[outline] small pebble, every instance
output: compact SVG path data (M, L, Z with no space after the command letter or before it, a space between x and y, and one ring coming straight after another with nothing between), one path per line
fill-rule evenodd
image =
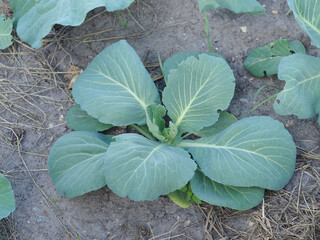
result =
M295 125L293 120L291 120L287 121L288 122L284 125L288 128L289 127L291 127Z
M272 13L274 14L278 14L278 11L277 10L273 10Z
M240 30L244 33L248 32L247 31L247 27L246 26L242 26L241 28L240 26Z
M239 98L239 101L244 104L248 104L249 103L248 99L244 98Z

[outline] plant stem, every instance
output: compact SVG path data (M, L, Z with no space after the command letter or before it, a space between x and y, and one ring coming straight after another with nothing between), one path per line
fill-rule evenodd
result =
M159 52L158 55L158 59L160 67L161 70L164 77L165 85L167 85L167 81L165 75L164 74L164 70L161 58Z
M133 129L139 132L145 136L146 137L150 139L151 140L157 141L157 139L155 138L149 133L143 129L139 126L135 124L131 124L133 125L130 125Z
M207 38L209 48L209 52L212 52L212 46L210 38L210 28L208 20L207 11L204 12L205 22L205 30Z
M277 97L278 93L275 94L268 98L263 101L249 111L243 118L247 117L248 115L262 105L266 102L272 99Z

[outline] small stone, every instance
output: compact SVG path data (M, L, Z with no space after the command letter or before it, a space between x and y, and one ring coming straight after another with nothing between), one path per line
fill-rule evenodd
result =
M249 103L248 99L244 98L239 98L239 101L244 104L248 104Z
M273 10L272 13L273 14L278 14L278 11L277 10Z
M240 30L244 33L248 32L247 31L247 27L246 26L242 26L241 28L240 26Z
M252 221L248 221L247 225L249 229L250 228L251 228L256 224Z
M40 223L45 221L46 217L44 216L39 216L36 220L37 223Z
M192 220L187 219L184 224L184 227L186 227L190 225L191 221Z
M287 128L290 127L291 127L295 125L293 120L288 120L290 121L287 121L285 125Z

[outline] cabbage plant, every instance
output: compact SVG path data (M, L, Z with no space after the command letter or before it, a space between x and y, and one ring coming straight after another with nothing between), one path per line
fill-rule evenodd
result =
M278 114L285 115L295 115L301 119L306 119L311 118L320 113L320 58L312 56L306 55L304 47L299 41L290 42L284 39L280 39L263 47L257 48L250 52L244 63L245 68L255 76L262 77L268 75L278 74L279 79L286 82L284 89L279 93L275 95L277 99L274 103L274 109ZM288 0L288 4L294 14L295 18L304 31L310 36L312 45L320 47L320 0ZM317 122L320 126L320 115Z
M92 10L98 7L105 7L109 11L122 10L130 6L130 4L135 0L89 0L91 1L83 0L70 0L66 1L62 0L11 0L10 4L14 14L14 23L18 37L29 44L34 48L41 48L41 39L48 35L54 25L57 24L75 26L80 25L85 19L87 13Z
M154 200L160 196L169 194L174 201L179 202L183 194L178 193L192 192L194 199L200 199L211 204L237 209L249 209L259 204L263 197L265 189L278 190L284 187L290 179L294 171L296 155L296 148L291 136L281 123L269 117L251 117L239 120L223 111L227 109L234 94L235 86L235 79L232 71L225 60L216 54L194 53L180 53L172 56L164 63L164 72L166 85L161 98L159 92L136 52L123 40L108 47L93 60L75 82L72 93L77 104L68 114L68 124L80 130L66 134L56 141L51 149L48 160L49 173L58 192L67 197L75 197L100 188L107 185L112 191L121 197L128 197L134 201ZM113 126L131 126L138 133L127 133L114 136L97 132ZM194 140L188 139L192 135ZM79 119L78 124L73 123Z
M3 218L7 217L9 214L15 210L15 201L11 184L1 173L0 176L0 220Z

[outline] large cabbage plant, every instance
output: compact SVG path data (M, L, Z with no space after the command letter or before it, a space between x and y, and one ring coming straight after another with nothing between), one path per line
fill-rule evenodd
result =
M233 73L225 60L217 54L193 53L180 53L172 56L164 63L164 72L166 85L161 98L159 92L135 51L123 40L110 46L97 56L75 82L72 93L77 104L68 113L68 124L79 130L67 134L58 139L51 149L48 161L49 173L59 193L68 197L75 197L100 188L107 185L117 195L139 201L156 199L161 195L171 195L173 200L181 203L186 186L197 198L212 204L238 209L249 209L259 204L263 197L265 189L278 190L284 187L290 179L294 171L296 155L296 148L291 136L281 123L267 116L245 118L238 121L231 115L223 111L227 109L234 94L235 80ZM108 129L113 126L129 126L141 133L128 133L114 136L96 132ZM187 139L191 134L194 140Z

